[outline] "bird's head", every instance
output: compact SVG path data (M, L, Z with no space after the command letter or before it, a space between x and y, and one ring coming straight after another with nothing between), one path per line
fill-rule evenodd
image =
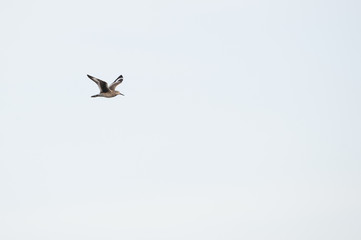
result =
M119 92L120 91L116 91L114 92L118 95L120 95L124 96L125 95Z

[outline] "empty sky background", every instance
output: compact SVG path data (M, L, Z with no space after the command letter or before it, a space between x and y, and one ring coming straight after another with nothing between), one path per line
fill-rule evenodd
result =
M342 239L355 240L361 238L361 107L361 71L361 3L355 0L331 1L310 0L296 1L277 0L167 1L23 1L1 1L0 14L1 37L0 42L1 113L0 138L0 238L6 240L72 240L85 239L163 240L235 239L266 240ZM123 73L124 81L117 89L126 95L110 99L89 97L99 92L97 86L87 78L86 73L110 82Z

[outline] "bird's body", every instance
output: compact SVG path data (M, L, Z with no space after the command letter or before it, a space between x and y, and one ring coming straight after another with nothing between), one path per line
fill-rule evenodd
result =
M97 84L100 90L100 93L92 96L90 97L104 97L109 98L114 97L118 95L124 95L118 91L115 90L115 88L123 81L123 77L121 74L108 88L108 86L107 82L101 80L92 76L88 75L87 75L89 78Z

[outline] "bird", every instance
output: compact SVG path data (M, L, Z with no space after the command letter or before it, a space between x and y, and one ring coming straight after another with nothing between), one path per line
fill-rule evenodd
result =
M118 95L123 95L123 96L125 95L119 92L114 89L123 81L123 76L121 75L117 78L115 80L108 88L108 86L107 82L106 82L94 77L87 74L88 77L97 84L100 90L100 93L92 96L90 97L103 97L110 98L114 97Z

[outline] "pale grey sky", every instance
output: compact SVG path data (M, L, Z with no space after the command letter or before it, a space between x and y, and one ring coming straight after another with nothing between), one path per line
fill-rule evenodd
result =
M1 114L0 139L0 238L6 240L70 240L89 239L166 240L232 239L269 240L340 239L357 240L361 238L361 133L360 82L361 46L361 2L351 0L257 1L158 1L20 1L2 1L0 12L1 38L0 72L1 84L0 106ZM111 82L122 73L125 81L117 88L126 95L110 99L89 98L98 92L97 86L87 78L86 73Z

